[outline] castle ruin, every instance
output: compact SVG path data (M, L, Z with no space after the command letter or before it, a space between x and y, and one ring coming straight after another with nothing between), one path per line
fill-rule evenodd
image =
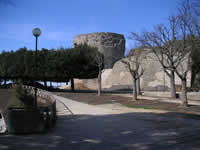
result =
M90 46L99 48L98 49L98 51L104 55L104 68L107 69L111 69L116 61L124 57L125 49L125 39L123 35L115 33L105 32L96 32L98 33L84 34L83 34L76 36L73 42L73 45L78 44L83 44L85 43L89 45Z
M83 44L85 43L91 46L99 48L98 49L98 51L104 55L104 71L102 75L102 88L122 89L128 89L132 88L132 78L130 74L123 63L121 61L122 57L124 60L125 46L125 39L123 35L114 33L106 32L98 32L100 33L83 34L75 37L73 44ZM166 90L170 87L170 83L169 78L164 72L162 67L159 62L154 59L150 59L146 58L144 65L145 71L143 75L140 80L141 82L141 88L144 90L154 90L159 91ZM85 86L90 89L97 89L97 79L85 79L81 80L75 80L75 82L81 82ZM175 77L175 83L176 85L180 85L181 83L180 79L176 76ZM190 84L191 74L189 74L187 78L187 85L190 86ZM149 57L150 58L154 57L154 53L148 53Z

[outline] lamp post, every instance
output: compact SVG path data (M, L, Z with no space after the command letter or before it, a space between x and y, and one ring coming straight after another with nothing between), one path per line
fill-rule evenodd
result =
M35 101L34 105L37 110L37 86L36 88L37 84L36 86L37 74L37 50L38 52L37 47L38 43L37 45L38 39L38 38L41 34L41 30L38 28L34 28L32 32L33 34L36 38L36 45L35 56L35 60L34 65L35 63L35 67L34 72L35 70L34 75L34 87L35 85L34 89L35 93L34 92L35 96Z

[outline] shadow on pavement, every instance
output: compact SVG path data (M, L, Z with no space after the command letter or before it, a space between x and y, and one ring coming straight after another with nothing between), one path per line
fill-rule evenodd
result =
M107 115L97 115L99 116L88 115L62 116L58 116L56 128L45 134L23 135L0 135L0 149L25 150L36 150L34 149L47 150L115 150L151 150L149 149L158 150L164 149L175 150L195 150L200 149L200 130L199 126L200 122L200 117L188 116L185 118L185 114L169 113L156 114L154 113L141 113L131 113Z

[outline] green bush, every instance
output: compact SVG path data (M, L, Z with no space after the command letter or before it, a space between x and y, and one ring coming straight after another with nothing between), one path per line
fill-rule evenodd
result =
M31 94L30 89L27 89L23 88L22 84L16 84L16 86L14 88L13 100L11 104L10 103L10 107L21 107L29 109L32 109L34 106L34 96Z

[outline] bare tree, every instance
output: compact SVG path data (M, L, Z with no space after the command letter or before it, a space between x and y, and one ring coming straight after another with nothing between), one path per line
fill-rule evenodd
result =
M192 48L192 64L191 81L191 86L193 86L195 79L196 75L199 71L199 58L197 58L198 53L200 46L200 9L200 5L199 0L182 0L180 4L179 3L178 12L179 12L178 15L182 24L186 24L185 25L188 30L190 34L189 38L190 40L190 44Z
M178 40L178 45L180 45L177 50L184 56L181 57L183 58L179 60L179 64L177 65L177 69L175 69L176 73L179 77L181 79L182 85L182 103L185 107L186 106L188 105L187 96L187 88L186 90L187 84L187 75L190 70L191 72L192 61L191 57L192 51L196 46L197 43L193 41L195 41L195 35L200 35L199 25L194 16L192 10L191 4L189 0L183 0L183 1L179 7L178 20L179 27L181 32L181 34L180 34L182 39L179 42Z
M156 25L153 32L144 32L140 35L136 33L131 33L131 37L133 38L144 46L150 48L162 66L166 74L170 77L171 89L171 96L174 97L175 91L174 73L176 73L181 80L182 84L182 92L181 96L182 100L182 105L186 106L188 105L187 98L187 92L186 88L187 78L188 73L191 69L191 52L194 45L193 40L191 33L191 28L189 28L189 24L188 23L189 19L191 19L188 14L188 9L189 8L186 7L182 8L178 15L169 17L168 23L170 24L166 25Z
M169 19L170 24L169 28L166 26L161 24L156 26L155 27L153 32L143 32L142 34L138 34L133 32L132 31L130 37L138 42L143 46L149 48L154 55L155 55L156 59L161 65L164 71L170 79L171 95L171 97L175 98L176 97L175 78L175 71L172 69L173 67L174 62L173 62L177 52L176 51L173 47L174 47L176 39L175 36L176 32L175 32L177 29L176 18L172 17L170 18Z
M195 31L200 38L200 4L199 0L183 0L183 2L181 6L185 6L181 8L183 9L181 10L185 10L182 8L189 9L189 13L191 18L191 22L188 24L193 27L194 30L195 28Z
M137 55L137 57L143 57L144 60L144 55L144 54L148 54L146 53L149 51L144 48L139 46L141 45L136 45L136 42L134 47L138 47L139 48L134 48L130 50L129 54L126 56L130 56L129 57ZM137 95L142 95L140 81L140 76L136 81L136 85ZM145 60L147 58L145 55ZM143 56L141 56L142 54ZM142 59L141 61L143 61ZM142 64L144 64L143 62Z
M104 65L104 58L103 54L102 54L96 50L94 60L98 68L98 80L97 78L98 82L98 96L102 95L101 94L102 88L102 76Z
M146 56L141 53L144 52L140 49L135 49L134 52L133 56L129 56L126 58L121 60L122 63L125 64L126 69L127 67L128 72L130 72L133 82L133 100L137 100L138 91L139 92L140 92L137 82L143 74L144 72L144 67L142 65L142 61L143 61L145 57L143 56Z
M169 29L167 26L161 25L156 26L155 31L153 32L144 32L141 36L137 34L132 34L135 38L138 41L142 42L146 47L150 48L155 55L157 59L160 63L163 68L163 69L170 79L171 89L171 96L174 97L176 92L175 89L174 73L177 73L182 82L182 95L183 105L187 105L186 88L186 80L187 75L190 70L190 66L191 62L190 56L191 48L189 44L188 39L186 39L186 32L184 28L180 28L180 31L178 28L174 28L174 26L177 22L177 18L174 17L169 20L172 25ZM181 32L183 34L180 36Z

